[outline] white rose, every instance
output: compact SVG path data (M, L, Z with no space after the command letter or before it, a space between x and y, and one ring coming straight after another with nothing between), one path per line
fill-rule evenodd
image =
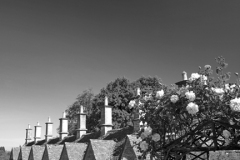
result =
M207 76L203 75L202 75L200 77L202 81L207 81Z
M134 107L135 103L136 103L135 100L131 100L129 103L129 107L130 109Z
M152 140L156 142L160 140L160 135L156 133L152 135Z
M156 96L158 98L162 98L164 94L164 91L162 89L161 91L157 91Z
M198 73L192 73L190 78L188 79L191 81L195 80L201 77L200 76Z
M198 106L198 105L192 102L190 102L187 106L186 108L188 112L188 113L193 115L197 113L199 111Z
M212 88L213 91L217 94L223 94L224 92L225 91L221 88Z
M225 139L229 139L231 135L231 134L228 130L224 130L223 132L223 136Z
M140 144L140 146L141 150L146 151L147 150L149 145L148 144L146 141L142 141Z
M179 99L180 98L176 95L172 95L170 99L172 103L176 103Z
M237 98L230 100L230 107L233 111L240 112L240 98Z
M148 136L152 134L152 129L149 125L149 127L145 127L144 130L144 131Z
M230 90L229 84L225 84L225 91L228 92L226 91Z
M189 101L194 101L196 97L194 92L192 91L189 92L189 91L185 93L187 99L189 99Z

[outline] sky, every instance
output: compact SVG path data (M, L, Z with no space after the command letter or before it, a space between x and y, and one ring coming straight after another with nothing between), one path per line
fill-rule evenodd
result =
M229 64L227 71L233 72L240 72L239 62L240 54L240 1L236 0L227 1L223 0L200 1L184 0L135 0L123 0L119 1L113 0L94 0L83 1L71 0L67 1L55 0L28 1L0 0L0 117L0 145L9 150L13 147L25 144L26 127L30 124L32 128L39 122L42 127L42 139L45 134L45 125L49 115L53 123L54 137L58 136L56 129L59 125L59 119L64 111L74 102L77 96L85 90L91 88L96 94L110 82L119 77L125 77L132 81L136 80L142 76L159 76L164 84L170 85L181 80L181 72L186 71L190 77L190 74L198 71L198 66L211 65L214 70L216 66L215 58L222 55ZM236 80L233 75L232 81Z

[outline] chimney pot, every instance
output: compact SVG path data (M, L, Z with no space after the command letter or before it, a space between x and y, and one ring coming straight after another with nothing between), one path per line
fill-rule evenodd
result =
M68 134L68 119L66 118L66 114L64 110L63 115L63 117L59 119L60 121L60 131L59 135L60 133L60 138L61 140L65 138L63 137L66 137Z
M137 96L140 96L140 92L141 92L140 88L137 88Z
M52 139L53 134L52 136L53 123L51 122L50 115L48 118L48 122L46 122L46 129L45 140L48 141L51 137Z
M108 99L106 95L105 98L105 104L103 108L102 106L101 115L101 135L105 135L109 130L112 130L112 107L108 105Z
M182 75L182 79L185 80L187 80L187 72L183 71Z
M109 97L105 96L105 106L108 106L108 98Z
M82 135L86 134L87 129L86 128L86 113L84 113L84 108L81 104L79 109L80 111L77 115L77 120L78 118L77 125L77 129L78 127L77 132L77 139L81 138L82 136Z
M38 139L41 139L41 127L39 122L38 121L36 126L34 126L35 128L34 140L35 142L36 143Z
M32 133L32 129L30 128L30 124L28 124L28 128L26 130L26 135L25 144L29 143L31 141L32 135L31 135Z

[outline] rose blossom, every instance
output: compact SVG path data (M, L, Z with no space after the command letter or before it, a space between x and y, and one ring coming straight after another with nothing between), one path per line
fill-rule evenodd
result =
M176 95L172 95L170 99L172 103L176 103L179 99L180 98Z
M199 111L198 106L198 105L192 102L190 102L187 106L186 108L188 112L188 113L193 115L197 113Z
M212 88L213 91L217 94L223 94L224 92L225 91L221 88Z
M164 91L162 89L161 91L157 91L156 96L158 98L162 98L164 94Z
M190 78L188 79L191 81L195 80L201 77L200 76L198 73L192 73Z
M187 99L191 100L189 101L194 101L196 96L195 97L195 93L192 91L189 92L189 91L185 93Z
M228 130L224 130L223 133L223 137L226 139L230 139L228 138L232 135L231 134Z
M156 142L160 140L160 135L156 133L152 135L152 140Z
M146 141L142 141L140 144L140 146L141 150L146 151L148 148L148 143Z
M233 111L240 112L240 98L237 98L230 100L230 107Z
M129 103L129 107L130 109L134 107L135 103L136 103L135 100L131 100Z

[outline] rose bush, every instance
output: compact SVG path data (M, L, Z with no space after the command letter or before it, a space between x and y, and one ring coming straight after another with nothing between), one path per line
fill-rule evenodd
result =
M216 70L217 80L214 81L212 75L213 72L210 65L205 65L204 69L199 69L199 73L193 73L185 85L185 87L180 87L172 86L158 90L153 92L146 98L144 94L140 95L137 100L141 105L134 104L134 107L142 111L140 118L142 124L147 124L147 127L141 129L139 136L142 140L139 144L139 149L142 153L143 159L149 152L152 157L159 158L158 153L166 148L170 145L173 145L173 141L184 136L208 122L209 123L218 121L227 125L219 129L222 131L220 132L225 138L225 145L232 141L228 138L233 134L237 134L237 130L235 131L226 129L228 125L240 125L240 97L239 99L240 89L239 84L229 84L225 83L230 79L230 73L223 73L223 69L227 66L223 57L218 57L216 60L218 65ZM211 133L211 128L205 128L202 134ZM185 139L183 139L177 143L183 143Z

